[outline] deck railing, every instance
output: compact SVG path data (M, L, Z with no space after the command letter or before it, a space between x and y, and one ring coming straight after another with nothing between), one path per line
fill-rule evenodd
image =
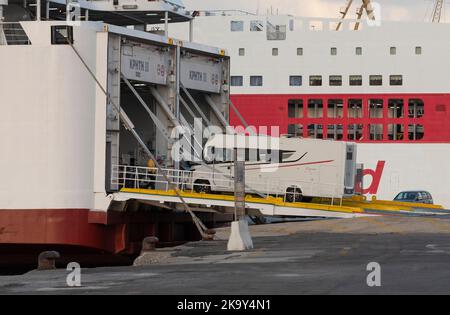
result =
M170 184L176 185L180 190L192 192L197 191L210 192L219 191L231 193L234 191L234 180L231 174L226 174L219 172L204 172L167 169L158 170L157 168L152 168L135 166L115 165L112 169L111 185L119 191L123 188L142 189L153 189L165 191L173 189ZM246 193L263 195L267 198L271 196L274 197L281 197L286 201L295 201L302 194L294 188L289 191L281 191L280 187L304 187L307 185L312 185L311 181L297 180L293 181L280 178L272 178L269 180L263 180L252 177L246 179ZM336 199L340 199L344 196L339 190L340 185L336 183L331 184L325 183L316 183L318 191L318 196L325 198L330 198L332 203ZM206 181L196 181L203 178L211 180L213 177L213 183ZM169 179L170 183L165 179Z

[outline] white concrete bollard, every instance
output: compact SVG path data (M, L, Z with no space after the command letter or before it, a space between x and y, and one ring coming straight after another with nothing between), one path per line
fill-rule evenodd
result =
M246 250L253 249L253 242L251 238L248 226L248 222L244 220L239 220L241 221L236 221L232 222L231 227L231 231L227 247L228 251L242 251Z

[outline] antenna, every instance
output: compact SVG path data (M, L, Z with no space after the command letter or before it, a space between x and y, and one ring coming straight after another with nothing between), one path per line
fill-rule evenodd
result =
M432 15L432 22L435 23L440 23L441 18L444 5L444 0L436 0Z

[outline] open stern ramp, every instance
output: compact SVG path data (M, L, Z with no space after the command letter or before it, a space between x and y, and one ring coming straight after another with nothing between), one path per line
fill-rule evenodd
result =
M115 166L113 172L113 185L119 188L113 195L113 200L120 202L134 200L153 203L153 205L168 208L179 209L181 201L175 190L183 197L184 201L190 205L194 211L203 212L234 213L235 199L233 195L215 192L205 193L196 191L195 186L192 182L193 175L191 171L179 171L172 169L163 169L165 177L155 168L124 166ZM450 215L450 211L438 205L429 205L379 200L375 198L369 200L364 197L358 196L343 199L333 198L317 198L310 202L287 202L287 195L271 195L266 190L265 197L248 194L245 199L247 212L264 216L318 217L325 218L352 218L385 215L432 216L445 216ZM232 179L223 179L223 185L231 185ZM168 177L174 186L172 186L163 178ZM257 183L263 187L270 187L265 183ZM247 186L254 186L255 183L248 182Z
M366 216L372 216L372 214L365 213L363 209L355 207L337 206L331 205L300 203L290 203L284 202L282 198L269 197L265 199L248 195L246 197L246 208L249 210L258 210L262 216L284 216L307 217L346 218L352 218ZM197 206L192 209L199 211L215 210L220 212L234 209L235 201L234 196L218 194L212 194L198 193L187 191L182 191L181 194L185 201L192 206ZM134 188L122 188L120 192L114 194L114 201L142 200L158 202L162 204L175 204L180 203L180 199L176 194L174 190L158 190Z
M171 169L163 169L164 175L159 173L157 168L122 166L115 166L113 170L112 186L118 187L118 192L113 193L113 200L121 202L131 200L151 202L162 207L172 207L176 210L181 201L174 188L164 178L169 178L185 201L197 212L208 212L213 211L225 213L234 213L235 199L233 195L214 192L208 193L200 193L195 191L195 186L192 182L193 172L187 171L179 171ZM363 208L350 206L336 205L331 204L335 199L330 197L330 204L287 202L285 195L271 195L266 191L266 197L246 195L246 207L249 212L255 212L259 215L266 216L322 217L331 218L353 218L363 216L372 216L373 214L365 213ZM232 179L221 178L223 186L231 185ZM263 187L269 187L268 183L257 183ZM247 185L253 187L255 183L247 182Z

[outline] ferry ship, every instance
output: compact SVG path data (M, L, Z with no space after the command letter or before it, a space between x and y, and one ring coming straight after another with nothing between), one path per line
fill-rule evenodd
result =
M39 252L57 249L67 261L72 253L78 262L85 262L76 253L85 254L89 263L101 258L102 263L116 263L117 254L132 255L139 253L144 237L157 236L161 246L177 244L202 237L187 212L155 202L138 200L116 200L112 195L119 189L113 173L121 165L146 166L149 158L146 149L163 161L165 168L173 167L167 135L182 117L178 95L181 85L205 116L211 116L211 123L219 123L202 97L207 94L217 113L228 112L229 91L221 88L228 79L229 59L224 49L168 38L168 24L192 20L192 15L177 1L77 1L67 3L63 0L30 2L0 0L0 105L1 111L0 136L2 181L0 188L0 266L36 263ZM232 216L210 212L197 214L207 228L214 223L231 220ZM166 30L155 35L144 31L145 24L166 23ZM199 80L192 73L217 78L214 82ZM187 123L192 120L188 117L182 121Z
M226 48L231 56L231 100L250 126L279 127L279 133L299 137L352 141L358 142L358 161L364 167L359 192L365 195L391 200L401 191L424 190L431 193L436 203L450 207L450 165L446 162L450 156L450 65L447 59L450 52L450 45L447 39L450 33L450 25L444 23L383 21L297 17L290 15L259 15L241 11L199 11L192 25L194 41ZM186 39L186 32L172 27L172 36ZM241 121L232 113L231 124L241 125Z

